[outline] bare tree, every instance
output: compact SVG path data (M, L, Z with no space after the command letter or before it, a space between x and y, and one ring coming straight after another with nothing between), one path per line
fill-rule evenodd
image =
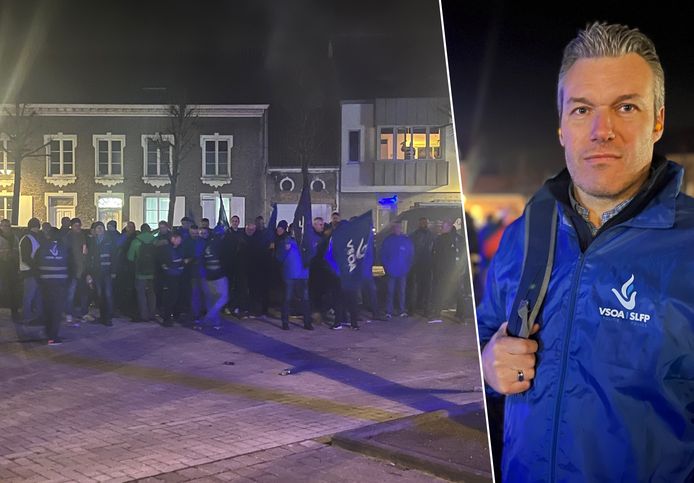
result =
M180 174L181 165L195 146L194 137L197 115L197 109L193 106L186 104L171 104L169 108L168 126L164 133L160 133L152 140L160 151L166 148L170 149L172 154L169 169L170 188L169 195L169 205L167 219L169 225L173 225L173 221L178 179Z
M3 119L1 133L7 137L7 147L0 143L0 150L4 151L10 162L14 164L14 172L11 225L18 225L21 187L22 160L32 157L45 157L45 154L39 154L50 142L37 146L34 142L36 125L36 110L31 108L29 104L23 103L15 103L12 110L9 106L3 106L4 121Z

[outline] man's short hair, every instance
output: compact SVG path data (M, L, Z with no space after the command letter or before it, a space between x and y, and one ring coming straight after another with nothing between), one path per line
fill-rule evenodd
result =
M232 219L236 218L236 219L240 221L240 220L239 216L235 215L234 215L230 218Z
M264 222L264 217L261 215L260 215L256 217L255 220L256 221L263 220Z
M149 224L145 223L143 223L140 228L140 231L144 233L146 233L151 232L151 228Z
M201 224L203 222L207 222L209 225L210 220L207 218L202 218L201 220Z
M194 230L199 229L198 225L194 224L193 223L190 227L191 230Z
M167 221L162 220L160 221L159 221L158 225L160 226L165 225L163 226L169 227L169 225Z
M116 226L117 228L117 222L115 220L111 220L107 222L106 226Z
M30 229L35 228L39 228L41 227L41 223L39 219L37 218L32 218L28 221L27 226Z
M656 116L665 101L665 88L664 73L653 42L636 28L632 29L627 26L618 24L608 24L604 22L595 22L588 25L565 47L559 74L557 88L557 101L559 114L561 118L563 107L563 81L568 71L578 59L608 57L620 57L630 53L634 53L642 57L651 68L654 75L654 104Z
M333 211L335 212L332 212L331 216L336 216L334 215L340 216L340 213L337 211Z
M80 219L78 218L72 218L70 222L70 225L71 227L76 224L82 224Z
M324 221L322 217L316 217L312 220L315 221Z
M97 221L93 223L91 228L94 229L99 226L100 226L105 229L105 226L103 222L101 221Z

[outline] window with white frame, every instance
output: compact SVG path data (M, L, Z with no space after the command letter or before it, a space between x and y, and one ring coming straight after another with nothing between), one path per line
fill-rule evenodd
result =
M47 156L47 177L75 177L75 150L77 143L77 136L59 133L54 135L47 135L43 137L46 144Z
M0 220L5 219L12 220L13 199L12 195L0 195Z
M11 159L11 155L7 152L8 146L8 141L6 137L2 136L0 139L0 176L8 176L14 174L14 163Z
M123 178L123 155L125 144L125 135L113 135L108 133L105 135L93 135L93 143L95 151L95 173L97 177L112 177Z
M144 199L144 222L152 226L156 226L160 220L167 220L168 216L169 202L169 194L163 194L161 195L143 195Z
M396 159L400 160L419 159L442 159L443 155L441 137L441 128L432 126L407 127L394 126L390 127L380 127L379 132L379 149L378 153L379 159L385 160Z
M144 155L144 177L167 177L170 173L170 168L172 161L172 147L174 140L173 135L142 135L142 143Z
M233 135L221 135L216 133L213 135L202 135L200 138L200 144L202 151L202 167L203 177L227 178L231 178L231 150L233 146Z

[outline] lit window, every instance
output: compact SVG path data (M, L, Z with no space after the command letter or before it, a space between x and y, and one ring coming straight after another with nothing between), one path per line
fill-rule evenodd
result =
M382 127L380 130L380 142L379 159L385 160L390 159L408 160L415 159L442 159L440 127Z
M12 196L0 196L0 220L5 219L12 220L12 209L13 205L12 204L13 200Z
M151 226L156 226L160 220L167 220L168 216L169 200L168 195L155 196L145 196L145 206L144 221Z
M203 161L202 172L204 177L229 178L231 175L231 150L233 146L233 136L215 134L211 136L206 135L200 136L200 145L202 149L202 157Z

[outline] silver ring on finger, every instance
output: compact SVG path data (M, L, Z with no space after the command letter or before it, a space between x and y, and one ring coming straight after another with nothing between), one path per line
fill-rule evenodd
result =
M525 379L525 375L523 370L521 369L520 368L517 372L517 378L518 382L523 382Z

